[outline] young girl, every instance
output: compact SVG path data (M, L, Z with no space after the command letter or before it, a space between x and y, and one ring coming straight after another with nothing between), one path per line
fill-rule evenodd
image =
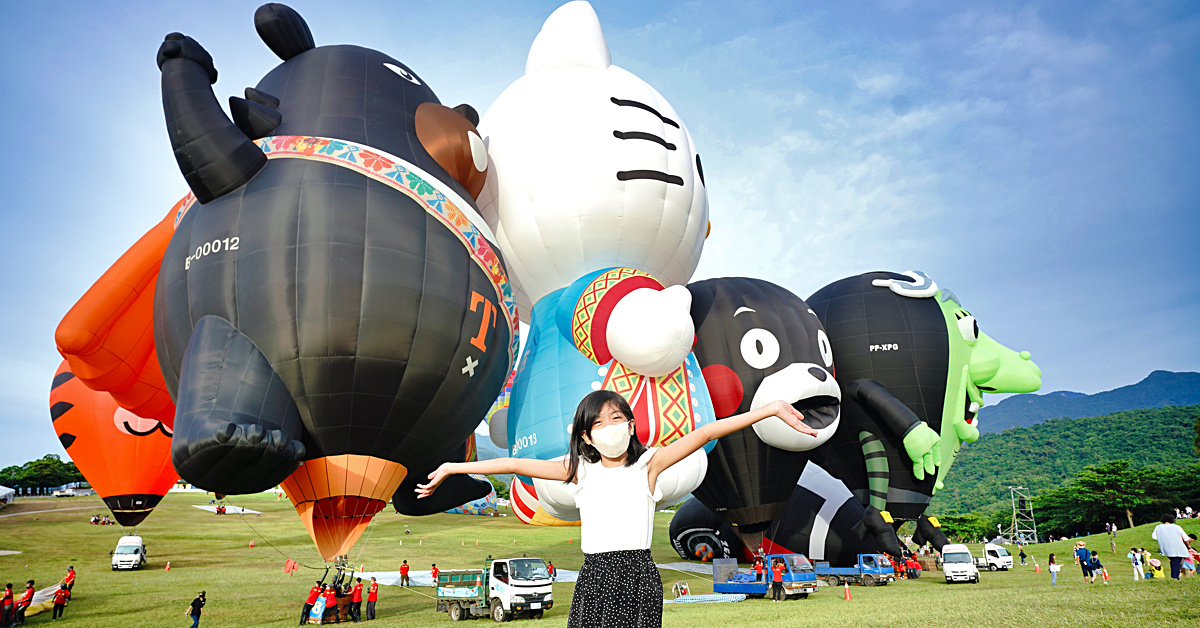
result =
M515 474L573 484L581 521L581 548L586 556L575 588L568 620L569 627L632 626L661 627L662 603L662 583L650 553L655 505L662 495L657 482L661 473L707 443L774 415L802 434L816 435L815 431L802 423L800 412L781 400L743 414L709 423L664 447L647 449L634 435L633 413L624 398L612 391L596 391L584 397L574 414L568 458L557 461L505 458L467 463L445 463L429 476L430 482L417 487L418 497L428 497L449 475L465 473L486 474Z
M1056 563L1054 554L1049 554L1048 561L1048 570L1050 571L1052 578L1052 585L1056 585L1057 574L1061 569L1061 565Z

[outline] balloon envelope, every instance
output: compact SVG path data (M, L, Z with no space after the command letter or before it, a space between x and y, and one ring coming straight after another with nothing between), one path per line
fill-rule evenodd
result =
M60 365L54 377L50 393L50 414L53 426L69 456L89 483L110 509L119 523L125 526L135 526L144 520L178 479L170 460L171 431L162 423L153 419L143 419L118 406L109 393L90 390L72 371L65 360Z

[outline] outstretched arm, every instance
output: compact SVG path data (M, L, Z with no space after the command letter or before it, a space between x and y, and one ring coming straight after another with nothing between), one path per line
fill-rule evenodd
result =
M650 486L654 486L659 473L685 458L699 449L707 443L739 430L746 428L768 417L776 416L800 433L814 436L818 433L810 427L801 422L802 415L789 404L782 401L776 401L743 414L719 420L703 426L661 449L651 459L648 466Z
M416 490L419 498L427 497L450 475L471 473L488 475L495 474L513 474L548 480L570 481L568 460L550 461L532 459L500 458L483 461L443 464L428 476L430 481L425 484L418 484Z

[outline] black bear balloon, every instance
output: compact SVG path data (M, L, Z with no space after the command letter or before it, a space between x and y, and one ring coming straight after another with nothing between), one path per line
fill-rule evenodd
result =
M778 399L791 402L804 416L803 421L819 433L816 437L799 434L774 417L721 438L710 453L707 476L693 495L733 527L748 547L757 548L767 526L781 515L800 475L807 452L827 441L838 428L840 391L833 375L834 355L819 319L799 297L776 285L756 278L718 278L693 283L687 286L692 296L691 313L696 331L695 355L701 366L718 419L749 411Z
M484 182L488 158L470 107L445 108L417 73L381 52L349 45L316 47L304 19L286 5L260 6L254 20L261 38L283 61L242 98L230 98L230 121L211 92L217 76L211 57L197 42L176 32L167 36L158 53L167 128L179 167L199 203L184 208L162 263L155 298L155 343L165 379L177 403L172 459L181 476L200 487L223 493L252 493L283 483L325 558L345 553L410 472L425 469L459 446L483 417L511 370L516 348L516 310L503 266L472 200Z

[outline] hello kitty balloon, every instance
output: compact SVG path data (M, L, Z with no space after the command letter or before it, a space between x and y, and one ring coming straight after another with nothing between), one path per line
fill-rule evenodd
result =
M506 417L492 416L492 432L512 456L551 459L566 455L574 407L587 392L603 388L620 392L633 407L638 437L649 446L665 445L713 419L712 405L691 348L695 332L690 316L690 294L683 286L696 268L707 232L709 212L700 159L678 114L652 86L613 64L596 14L588 2L570 2L551 14L530 48L525 75L506 89L484 116L479 127L490 156L489 177L479 198L480 209L501 248L523 317L531 324L522 358L515 374ZM659 483L687 494L703 479L708 461L701 450ZM558 494L560 487L536 483L539 499L549 514L562 518L576 517L571 496Z

